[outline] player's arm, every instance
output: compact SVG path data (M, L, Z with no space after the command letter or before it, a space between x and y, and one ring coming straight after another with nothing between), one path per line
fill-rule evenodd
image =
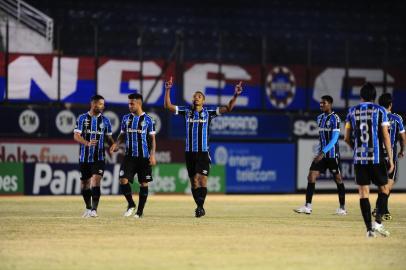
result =
M332 135L332 139L330 141L321 151L314 159L314 160L316 163L320 161L324 156L325 158L326 153L330 151L335 145L337 142L339 138L340 131L338 130L334 130Z
M156 139L155 134L150 134L151 142L150 159L150 165L154 166L155 164L156 166L156 160L155 156L156 148Z
M242 92L243 88L242 87L242 81L240 81L235 87L235 91L233 96L229 102L228 105L219 107L219 111L221 115L222 114L227 113L232 111L235 105L237 98Z
M389 163L388 173L391 173L394 169L393 156L391 144L390 137L388 129L388 125L385 124L385 121L382 126L382 134L384 145L388 155Z
M74 132L74 139L75 141L88 147L93 146L95 146L97 144L97 140L93 139L89 141L85 140L81 135L79 132Z
M173 113L177 112L176 111L176 105L174 105L171 103L170 96L170 92L171 88L173 85L173 80L172 75L169 80L165 82L165 95L164 104L164 108L167 109Z
M107 142L109 146L112 146L115 142L112 136L113 135L106 135Z
M352 148L354 148L353 142L351 136L352 138L352 127L350 122L348 121L347 120L345 127L344 141Z
M119 145L123 143L125 139L125 134L124 132L120 132L120 133L117 138L115 142L114 141L113 139L113 145L112 143L109 150L110 154L113 154L113 152L117 152L119 148Z
M399 134L399 139L400 149L398 154L398 158L403 158L405 154L404 152L406 141L406 132L402 132L400 133ZM397 153L392 153L395 154Z

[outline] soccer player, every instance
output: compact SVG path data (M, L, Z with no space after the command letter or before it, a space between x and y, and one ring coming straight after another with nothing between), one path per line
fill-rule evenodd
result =
M319 154L314 158L309 170L308 179L308 183L306 193L306 201L305 205L294 210L295 212L300 213L311 214L312 210L312 198L314 193L316 180L320 175L320 173L324 173L327 169L332 173L337 186L339 202L339 207L336 211L336 215L347 215L347 212L345 208L345 188L340 171L340 164L339 145L338 141L340 132L340 118L332 109L333 99L330 95L321 96L320 107L322 113L317 117L317 121L319 129Z
M367 230L367 237L376 237L375 231L386 237L390 235L382 223L383 209L387 208L388 195L389 191L387 184L388 178L387 172L391 173L394 168L391 144L388 130L389 124L386 109L374 103L376 96L376 91L374 85L367 83L362 86L360 91L361 103L355 106L350 108L346 119L345 134L345 142L354 149L354 165L356 182L359 186L360 206L362 214ZM373 225L371 219L371 210L369 198L369 186L371 182L378 186L379 190L377 201L377 213ZM385 163L384 149L385 147L388 157L388 170Z
M397 164L398 158L403 158L406 139L405 131L402 118L400 115L391 112L392 108L392 96L389 92L381 95L378 101L381 106L387 110L388 118L390 124L389 128L389 132L394 162L394 168L393 172L388 174L388 187L389 191L388 198L390 195L390 193L397 179L397 172L398 166ZM384 214L382 217L383 220L391 220L392 216L388 210L388 208L384 209L383 208ZM397 144L399 140L400 146L400 150L397 155ZM376 214L376 207L372 213L374 217ZM386 155L386 163L388 158Z
M105 151L104 144L106 139L111 146L114 142L112 135L112 130L110 120L102 114L105 102L103 97L99 95L95 95L91 98L90 111L79 116L74 131L74 140L80 144L79 161L81 176L81 186L83 198L86 206L86 209L82 217L86 218L91 217L97 217L97 210L101 194L100 189L100 183L104 172L105 164Z
M196 91L193 96L192 102L193 106L177 106L172 104L170 98L170 90L173 84L172 77L165 84L165 98L164 107L177 115L181 115L184 117L186 126L186 144L185 153L186 165L191 183L192 194L197 207L195 210L195 217L199 218L205 215L204 203L207 193L207 181L210 170L210 165L211 161L209 155L209 126L212 119L227 112L231 112L236 102L237 98L242 92L242 82L236 85L234 95L226 106L222 106L215 108L204 108L205 96L202 91Z
M120 187L121 191L128 203L127 210L124 214L126 218L134 215L134 218L142 218L144 209L148 195L148 183L153 181L152 174L152 166L156 165L155 153L156 149L155 128L152 118L144 112L142 107L143 103L143 97L139 94L133 93L128 96L128 104L130 113L123 116L121 124L121 131L116 142L110 148L110 154L118 150L118 145L125 141L125 156L120 169ZM136 206L132 197L132 191L130 183L133 183L134 175L137 174L140 186L138 207L136 211Z

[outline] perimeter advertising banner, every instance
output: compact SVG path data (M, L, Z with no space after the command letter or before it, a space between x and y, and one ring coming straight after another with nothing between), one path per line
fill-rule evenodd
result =
M235 139L244 140L248 139L257 140L282 139L288 139L291 135L291 121L289 116L282 114L276 115L267 114L254 113L250 114L227 114L215 117L211 122L209 129L211 139ZM171 126L170 136L177 138L185 138L185 121L183 116L177 116L175 115L171 117Z
M226 193L283 193L294 192L296 187L295 172L296 165L295 148L295 144L257 143L212 143L210 150L210 154L214 164L225 166L226 174Z
M19 139L3 139L0 143L0 162L11 162L34 163L77 163L79 159L79 145L72 140L32 139L27 139L23 140ZM158 163L165 163L184 162L184 144L183 140L157 140L157 144L156 159ZM106 151L105 159L108 164L118 164L122 161L124 153L124 146L121 146L121 150L111 155Z
M25 195L81 195L80 182L80 173L78 164L29 163L24 164L25 186ZM186 167L184 164L177 163L173 164L161 164L152 168L153 181L150 185L149 191L152 193L156 192L169 193L190 193L190 182L188 178ZM119 181L120 165L106 165L104 175L101 184L101 192L105 195L115 195L120 194L119 189ZM225 171L224 166L217 165L212 167L212 170L208 180L208 192L224 193L225 189ZM133 191L138 191L137 177L135 177L133 185Z
M0 195L5 195L5 194L9 195L14 194L24 194L24 168L22 163L0 163Z
M183 92L179 91L176 78L171 94L173 104L191 104L193 92L200 90L206 95L206 105L226 105L233 95L235 84L242 80L244 91L236 102L237 107L246 109L295 110L304 110L308 103L312 109L317 109L320 96L331 95L334 99L335 108L345 109L345 97L348 93L350 107L359 101L360 87L367 81L377 86L378 95L383 92L384 80L387 85L387 91L394 94L394 110L405 111L406 89L406 77L405 70L393 68L365 68L351 67L347 70L343 67L314 66L308 71L306 65L268 65L267 74L262 78L260 65L240 65L223 63L219 74L219 63L207 62L200 63L186 62L183 77ZM171 62L162 77L165 62L161 60L151 60L141 63L139 61L99 58L99 66L95 68L95 60L90 57L64 57L60 58L60 101L68 103L88 103L91 96L96 93L95 73L97 72L97 93L105 96L107 104L127 104L127 94L135 92L142 93L146 98L145 104L162 108L164 97L164 78L175 74L175 63ZM11 102L51 102L58 100L58 57L53 55L40 54L10 54L8 66L8 97ZM5 75L4 68L0 68L0 102L5 99ZM344 89L344 78L348 74L349 89ZM4 63L4 54L0 53L0 63ZM310 71L311 77L306 79L306 75ZM306 87L308 79L310 79L310 87ZM144 78L141 89L141 76Z
M298 167L297 165L298 177L297 186L298 190L305 190L307 186L307 177L310 166L313 159L318 153L318 140L314 139L299 139L298 142ZM353 150L342 140L339 141L341 161L341 172L347 190L357 190L358 188L355 182L355 175L353 163ZM326 173L321 175L317 180L316 185L316 190L329 190L336 189L336 185L331 174L328 170ZM406 189L406 158L404 158L399 161L398 181L393 189ZM376 187L371 184L372 189Z
M13 107L6 107L2 106L0 109L0 122L8 125L0 125L0 137L29 137L33 138L37 137L58 138L72 138L76 122L78 116L89 111L86 109L75 109L53 108L42 106L36 106L35 108ZM120 133L120 124L123 116L129 113L128 109L122 106L107 106L103 113L111 122L114 139ZM157 138L166 137L168 128L166 119L170 116L163 110L155 109L147 112L152 118L155 125Z

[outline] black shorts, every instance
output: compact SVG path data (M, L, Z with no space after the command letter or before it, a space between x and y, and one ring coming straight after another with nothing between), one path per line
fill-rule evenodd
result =
M316 163L313 161L310 167L310 170L313 171L317 171L321 173L325 173L328 168L329 170L334 176L341 173L340 166L340 159L338 158L323 158L317 163Z
M210 168L211 160L208 152L185 152L186 165L188 173L189 178L192 178L197 174L208 176L210 172Z
M397 179L398 163L396 159L394 162L394 171L393 169L392 173L388 173L388 179L391 179L395 181L396 183ZM386 167L389 168L389 165L387 160L385 160Z
M377 186L382 186L387 184L388 182L388 177L386 164L383 162L379 164L366 164L364 165L360 164L356 164L354 165L355 173L355 179L357 184L360 185L369 185L373 183Z
M125 178L129 180L129 182L133 183L134 178L135 174L137 174L139 183L145 182L149 182L153 181L152 174L152 170L149 159L148 158L144 158L125 156L122 164L120 169L120 173L119 174L120 178Z
M105 162L103 161L95 161L97 162L87 163L80 163L79 166L80 164L81 181L90 179L93 175L98 175L103 176L105 167Z

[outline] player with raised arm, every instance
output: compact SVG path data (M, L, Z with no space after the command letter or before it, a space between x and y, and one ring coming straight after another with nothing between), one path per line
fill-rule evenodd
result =
M215 117L232 111L234 107L238 97L242 92L242 82L239 82L235 87L234 95L226 106L221 106L212 108L204 106L205 96L203 92L197 90L193 95L192 106L179 106L171 104L170 95L170 91L173 84L172 76L165 84L165 95L164 108L170 111L176 115L180 115L184 117L186 130L185 147L185 155L187 171L191 184L192 194L197 207L195 210L195 217L199 218L205 215L204 203L207 193L207 180L210 172L209 139L209 127L211 120Z

